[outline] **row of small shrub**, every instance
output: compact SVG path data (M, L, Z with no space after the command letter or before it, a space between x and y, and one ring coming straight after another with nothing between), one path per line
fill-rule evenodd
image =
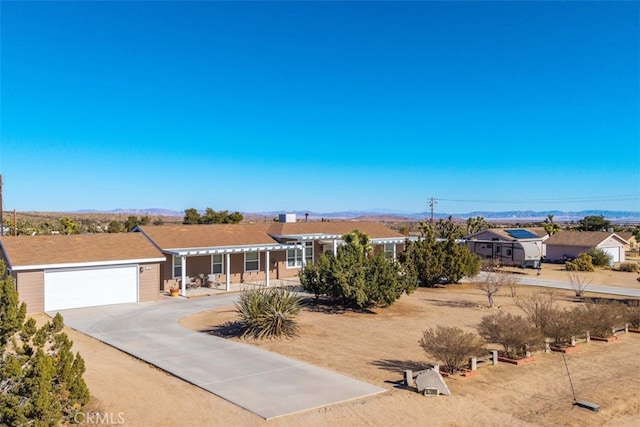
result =
M444 363L448 372L453 373L464 367L469 357L476 356L487 351L484 347L487 342L503 345L503 353L508 357L517 359L525 356L527 352L541 347L545 337L551 338L558 346L570 343L572 337L589 331L592 336L611 337L613 327L628 323L634 328L640 328L640 301L632 301L628 304L613 302L590 303L569 309L560 309L555 302L554 293L537 293L531 297L518 299L517 305L524 311L524 316L501 312L483 317L477 328L477 334L466 332L457 327L439 326L425 330L419 344L427 354Z

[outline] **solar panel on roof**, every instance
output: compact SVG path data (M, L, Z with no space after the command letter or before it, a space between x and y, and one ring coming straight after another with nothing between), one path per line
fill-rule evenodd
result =
M514 229L512 230L505 230L507 234L516 239L538 238L539 237L535 234L527 230L521 229Z

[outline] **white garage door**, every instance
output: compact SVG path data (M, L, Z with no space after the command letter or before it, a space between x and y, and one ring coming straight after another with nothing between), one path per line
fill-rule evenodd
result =
M70 269L50 270L45 271L44 286L44 303L45 311L123 303L136 302L138 298L138 265L122 265L97 268Z
M612 259L612 263L615 263L620 262L620 248L618 247L603 247L602 250L607 253L611 255Z

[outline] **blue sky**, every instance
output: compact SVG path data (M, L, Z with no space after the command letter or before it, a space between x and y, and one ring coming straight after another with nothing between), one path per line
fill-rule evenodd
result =
M437 198L436 212L461 213L482 210L566 210L599 209L640 211L640 2L577 2L9 2L1 2L1 93L0 158L4 209L63 211L86 209L143 208L239 210L245 212L306 210L321 212L383 208L399 212L427 211L429 197Z

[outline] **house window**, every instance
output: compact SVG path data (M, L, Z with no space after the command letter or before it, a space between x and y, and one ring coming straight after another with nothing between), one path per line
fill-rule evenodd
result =
M302 251L295 248L291 248L293 249L287 249L287 268L294 268L299 267L301 266L302 258Z
M313 263L314 256L313 258L314 241L308 241L306 242L305 243L305 260L306 264Z
M212 266L211 270L212 274L223 274L223 255L221 254L213 254L212 257Z
M512 256L512 250L508 248L507 250L506 248L506 255L508 256Z
M255 271L259 271L259 252L248 252L246 253L245 254L245 270L246 272Z
M173 277L175 278L182 277L182 262L181 257L173 255Z
M388 244L384 244L384 254L386 259L390 259L393 260L394 258L394 250L395 244L391 243L392 244L386 243Z
M298 268L302 266L302 249L291 248L287 250L287 268ZM305 263L313 263L313 248L314 246L313 241L308 241L304 243L305 247Z

